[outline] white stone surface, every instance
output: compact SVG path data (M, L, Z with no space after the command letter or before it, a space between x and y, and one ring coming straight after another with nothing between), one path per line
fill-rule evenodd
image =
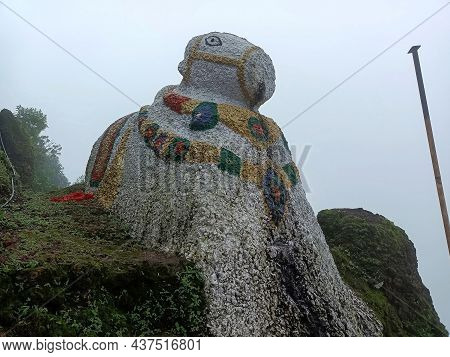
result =
M112 208L131 228L134 237L144 242L150 248L181 255L193 261L203 271L208 305L208 326L213 335L221 336L378 335L382 328L365 304L342 282L320 228L300 183L291 189L284 217L278 227L273 224L267 212L261 190L255 185L220 171L216 165L168 161L158 158L146 144L138 130L136 114L131 116L115 145L128 127L133 129L126 149L123 180ZM245 82L251 96L250 100L243 95L236 67L203 60L193 60L189 80L184 79L180 85L163 88L157 95L147 116L165 129L191 140L198 140L229 149L242 157L257 162L268 157L281 166L290 161L290 154L279 140L271 150L259 150L246 139L221 123L207 131L194 131L189 128L190 116L177 114L163 103L163 93L172 90L182 95L200 100L237 105L256 111L260 105L271 97L275 88L275 73L269 56L257 48L245 63ZM185 59L179 65L180 73L185 75L192 47L197 43L201 52L237 59L253 44L234 35L222 33L211 33L191 39L186 49ZM88 183L98 147L95 143L87 168L86 178ZM212 36L220 38L222 46L208 46L206 40Z

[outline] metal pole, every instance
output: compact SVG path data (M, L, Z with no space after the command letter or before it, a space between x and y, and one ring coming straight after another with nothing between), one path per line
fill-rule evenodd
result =
M424 86L420 63L418 53L419 46L414 46L407 52L412 54L415 68L419 91L423 112L429 147L434 173L436 185L445 232L449 253L450 255L450 226L444 192L439 166L437 154L434 140L430 117L428 107Z

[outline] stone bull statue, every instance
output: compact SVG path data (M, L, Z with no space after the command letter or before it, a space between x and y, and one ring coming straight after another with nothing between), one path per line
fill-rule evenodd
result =
M207 318L211 334L219 336L316 336L379 335L382 327L368 308L342 281L320 228L303 190L298 171L281 130L273 120L259 113L257 108L271 97L275 89L275 72L270 57L260 48L239 37L225 33L210 33L193 38L187 45L184 58L178 68L183 77L181 84L162 88L152 104L115 121L95 143L86 170L86 187L89 192L94 192L101 204L117 214L130 225L134 237L154 249L180 255L194 262L203 272L208 305Z

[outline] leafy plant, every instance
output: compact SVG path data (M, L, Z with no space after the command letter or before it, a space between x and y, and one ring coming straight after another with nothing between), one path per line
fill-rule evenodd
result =
M80 190L80 184L48 193L24 191L22 198L9 207L0 223L0 331L9 331L7 335L22 336L93 336L204 335L208 333L206 328L204 288L202 275L192 264L180 258L157 252L150 252L130 237L126 226L114 216L100 208L94 200L57 203L51 202L49 198Z
M6 150L24 186L34 190L45 191L56 188L63 187L68 185L68 181L63 172L63 168L59 160L61 150L61 146L52 142L43 132L47 127L47 117L42 111L34 108L26 108L18 106L14 115L9 110L2 110L0 114L0 129Z

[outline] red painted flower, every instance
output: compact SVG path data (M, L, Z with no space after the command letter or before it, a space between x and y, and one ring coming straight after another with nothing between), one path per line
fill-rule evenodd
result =
M100 181L102 177L102 173L100 172L96 172L92 173L91 181L92 180L93 181Z
M181 113L182 108L182 104L189 100L190 100L190 98L176 94L175 93L169 92L164 96L164 100L165 104L173 110L179 113Z
M168 138L164 137L161 137L161 136L157 138L154 143L154 148L159 151L160 149L161 151L162 146L166 140Z
M253 125L253 129L257 134L261 136L264 135L264 130L261 124L260 123L256 123Z
M277 204L280 200L281 196L281 192L279 188L277 186L273 185L272 184L271 189L272 195L276 203L277 201Z
M146 129L144 133L144 136L148 138L151 138L155 133L154 129L151 127L150 127Z
M181 154L186 148L186 146L184 142L177 142L175 146L175 153L177 154Z
M266 125L262 119L259 119L255 117L249 117L247 125L250 133L253 137L259 141L266 142L269 140L269 131Z

